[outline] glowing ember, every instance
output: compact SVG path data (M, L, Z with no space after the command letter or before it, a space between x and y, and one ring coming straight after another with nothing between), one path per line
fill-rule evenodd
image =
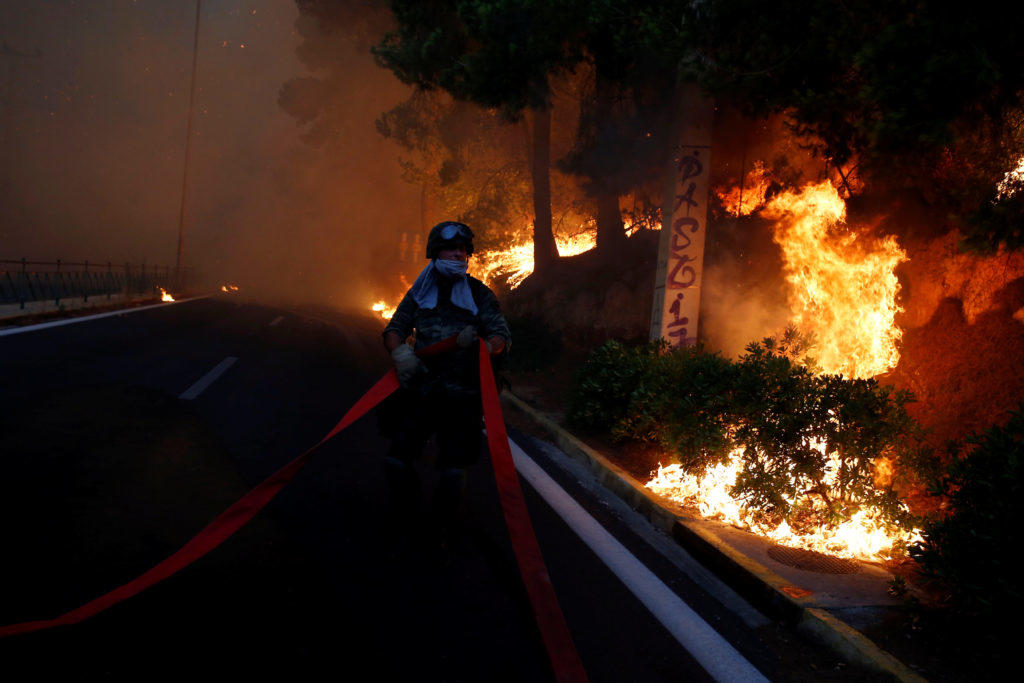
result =
M818 184L810 184L798 191L787 191L773 198L762 214L775 220L774 239L782 249L794 323L799 329L814 336L818 363L822 371L857 378L873 377L895 367L899 360L897 344L903 332L894 324L895 315L901 310L895 303L900 286L893 269L907 258L893 236L877 239L869 238L845 226L845 203L828 180Z
M765 206L767 192L772 182L771 173L766 167L764 162L759 160L754 163L753 167L746 175L741 185L736 185L730 188L719 187L715 190L727 213L734 216L749 215Z
M490 286L498 280L505 279L511 289L518 287L533 271L533 241L527 238L501 251L493 250L475 255L471 261L472 274ZM556 236L556 246L560 256L574 256L594 248L596 244L595 234L591 232L582 232L571 236Z
M398 306L389 306L383 301L378 301L371 306L371 310L379 314L384 320L390 320Z
M231 293L239 291L238 287L234 285L222 285L220 290L227 293Z
M174 297L165 290L163 288L159 288L161 293L161 301L167 302L171 302L175 301Z
M1024 181L1024 158L1021 158L1015 168L1005 174L1003 178L997 185L997 192L996 199L1002 199L1012 196L1016 193L1016 188L1010 186L1018 185Z
M727 463L712 467L703 478L687 474L679 464L660 466L646 486L654 492L682 505L696 507L702 516L717 519L770 539L780 545L811 550L850 559L882 560L891 559L894 545L914 542L920 539L919 529L907 532L892 529L883 523L878 514L866 509L860 510L848 521L835 526L820 526L802 533L795 532L785 521L773 527L748 512L729 494L741 468L740 450L732 452ZM832 480L838 468L832 468Z

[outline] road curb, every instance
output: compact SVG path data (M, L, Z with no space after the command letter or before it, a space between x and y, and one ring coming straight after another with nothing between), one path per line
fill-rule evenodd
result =
M815 604L800 589L723 541L709 529L670 510L671 502L649 490L631 475L518 397L506 390L501 396L550 437L563 452L588 468L603 485L643 515L653 524L667 533L702 562L716 570L733 588L761 610L787 622L801 633L828 647L846 660L889 675L899 681L921 683L926 680L858 631Z
M57 318L43 322L0 327L0 336L5 336L79 323L110 317L117 316L210 298L212 295L198 295L198 296L166 302L161 302L139 306L128 306L106 310L96 313Z

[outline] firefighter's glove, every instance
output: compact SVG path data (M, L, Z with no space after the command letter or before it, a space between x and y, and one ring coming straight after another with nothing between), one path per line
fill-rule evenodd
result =
M468 348L478 337L478 335L475 327L471 325L467 325L458 335L456 341L457 345L461 348Z
M458 335L456 341L457 345L461 348L467 348L470 346L479 338L475 326L466 326ZM491 351L491 347L489 343L482 339L480 341L487 349L490 354Z
M391 353L394 360L397 373L400 383L403 387L407 387L412 380L418 375L426 372L426 368L422 362L415 354L411 347L404 343L394 349Z

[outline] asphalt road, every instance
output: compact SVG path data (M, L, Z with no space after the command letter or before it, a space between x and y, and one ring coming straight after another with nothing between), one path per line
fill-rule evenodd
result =
M0 624L54 617L129 580L174 551L248 489L317 441L389 365L379 342L380 322L328 311L278 309L226 299L208 299L0 337L0 518L5 537L0 565ZM514 561L486 456L470 473L462 543L451 553L427 543L400 554L379 459L386 446L371 415L321 449L311 463L255 520L211 554L159 585L85 622L0 641L4 680L39 680L78 674L114 679L228 676L435 681L551 680L548 664ZM524 484L527 504L569 627L592 681L709 680L704 668L529 485ZM659 546L631 517L577 476L560 468L549 447L512 428L509 433L531 458L755 668L773 680L864 679L827 653L802 643ZM192 401L178 398L229 357L236 359ZM401 516L408 529L430 533L423 511L408 509ZM430 493L430 449L421 466Z

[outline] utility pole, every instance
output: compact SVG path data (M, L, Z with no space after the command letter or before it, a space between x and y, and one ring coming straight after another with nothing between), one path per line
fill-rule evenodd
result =
M672 347L691 346L697 342L705 236L707 231L707 216L714 109L712 101L704 95L696 84L679 82L674 93L672 133L677 136L667 161L665 190L650 332L651 340L666 339Z
M191 153L197 66L198 48L201 7L201 0L196 0L196 9L192 65L191 74L184 163L181 198L177 254L175 274L176 287L180 287L183 262L186 211Z

